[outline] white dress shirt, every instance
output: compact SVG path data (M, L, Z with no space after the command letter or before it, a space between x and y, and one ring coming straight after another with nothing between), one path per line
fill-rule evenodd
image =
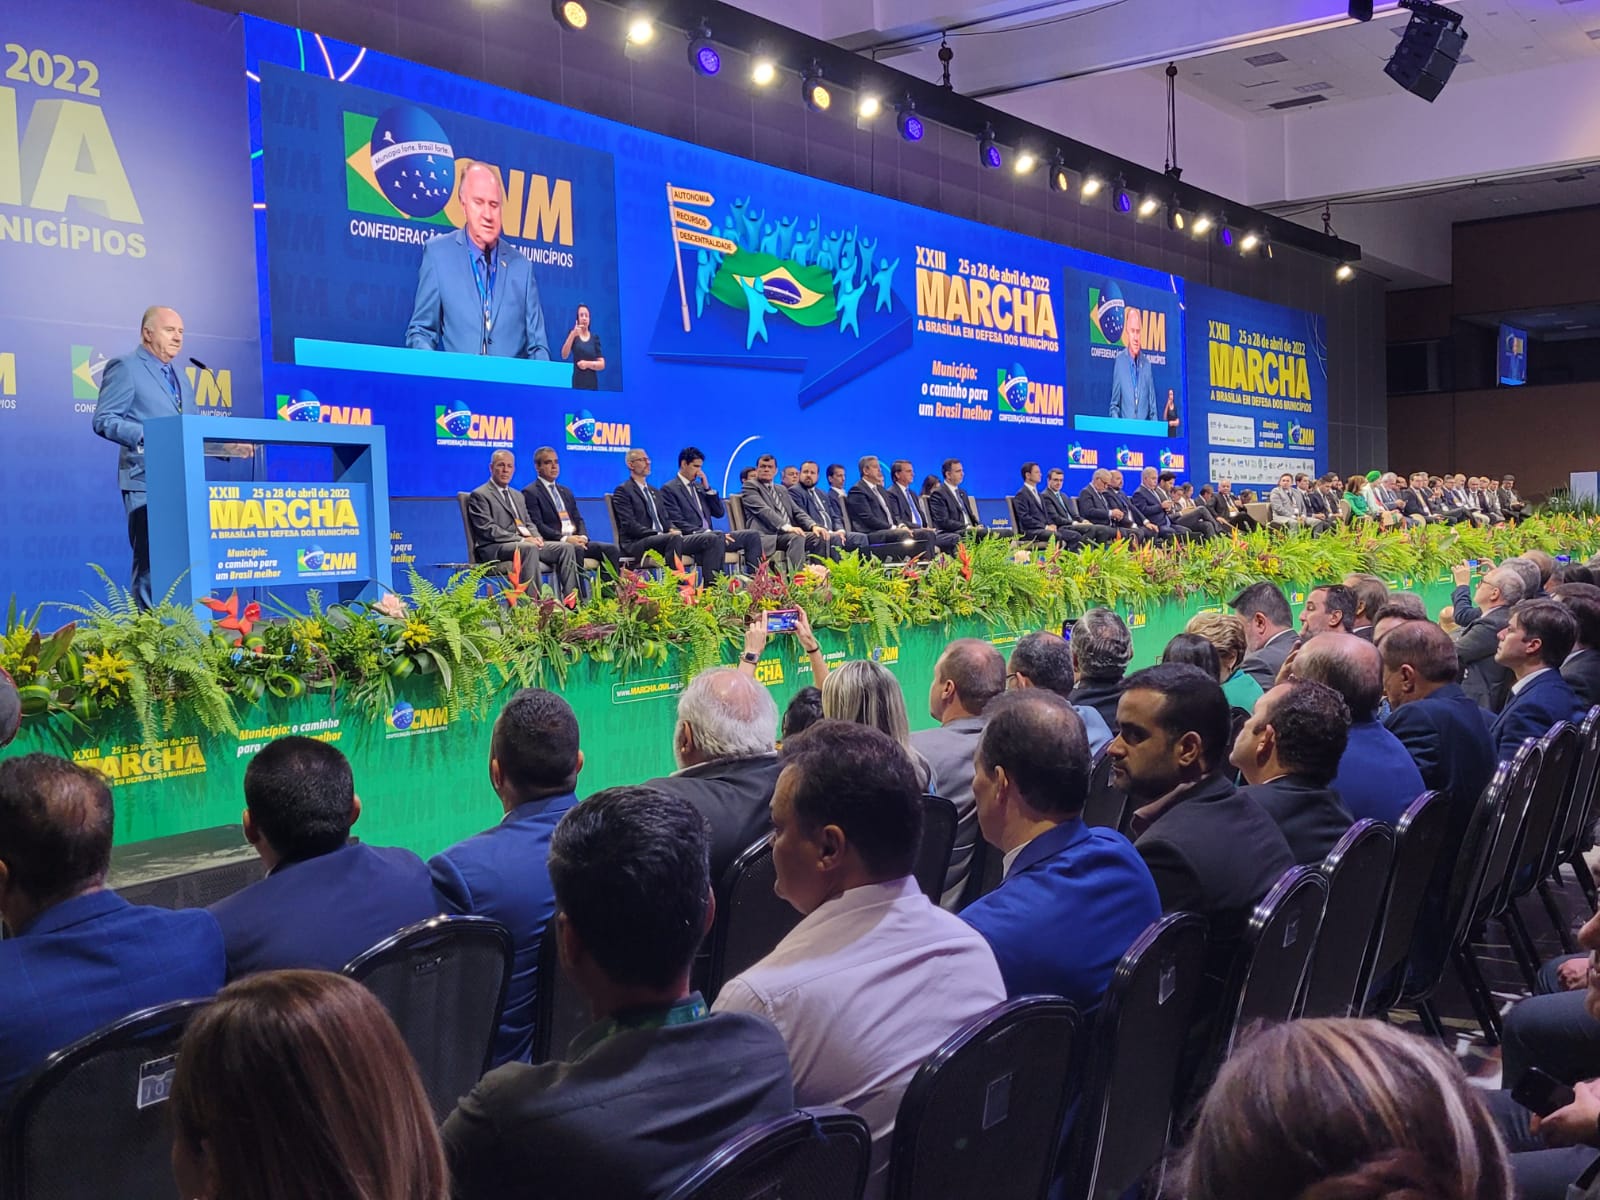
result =
M804 918L769 955L727 983L718 995L712 1011L747 1011L771 1019L785 1039L792 1065L797 1103L802 1106L844 1106L867 1121L873 1136L872 1173L866 1193L868 1199L884 1196L895 1116L904 1091L923 1061L964 1024L1006 999L1006 990L988 942L970 925L927 900L912 877L851 889Z
M1553 669L1545 665L1533 671L1512 683L1510 690L1510 695L1518 695L1537 677Z

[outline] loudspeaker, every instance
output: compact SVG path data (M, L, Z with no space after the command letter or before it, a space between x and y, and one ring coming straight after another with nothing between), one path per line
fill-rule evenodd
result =
M1360 21L1370 21L1373 16L1373 0L1350 0L1348 11L1351 18Z
M1384 71L1402 87L1430 102L1434 101L1448 81L1463 51L1468 35L1458 22L1417 12L1412 17L1393 56Z

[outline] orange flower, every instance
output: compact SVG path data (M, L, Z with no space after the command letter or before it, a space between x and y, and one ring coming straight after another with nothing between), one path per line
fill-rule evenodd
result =
M961 565L960 569L964 580L970 581L972 577L971 557L965 542L957 543L956 551L957 557Z
M515 607L520 599L525 598L530 581L521 581L521 559L520 550L514 551L511 570L508 576L511 586L500 589L500 596L505 600L509 607Z

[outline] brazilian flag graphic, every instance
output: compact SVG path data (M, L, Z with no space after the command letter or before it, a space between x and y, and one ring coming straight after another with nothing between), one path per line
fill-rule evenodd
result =
M803 327L817 327L831 324L837 317L832 277L828 271L815 265L804 265L766 253L739 251L726 257L713 279L710 291L715 298L734 309L745 311L748 307L745 291L738 279L760 280L763 294L776 310Z
M347 195L347 208L352 211L414 223L436 225L447 231L454 227L446 212L442 211L426 218L414 218L400 211L385 196L378 182L371 155L371 140L378 118L348 111L343 113Z

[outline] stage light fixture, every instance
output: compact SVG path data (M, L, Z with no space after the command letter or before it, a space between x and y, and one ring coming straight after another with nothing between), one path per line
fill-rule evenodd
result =
M702 76L714 76L719 73L722 64L720 54L711 39L711 30L703 20L690 35L688 46L688 59L693 69Z
M823 72L819 64L814 60L802 76L801 84L802 98L807 107L817 112L827 112L831 106L831 92L822 81Z
M777 68L775 63L771 58L764 55L758 55L752 63L750 79L756 86L765 87L773 83L777 76Z
M1091 172L1084 175L1080 187L1080 198L1087 201L1097 196L1103 186L1103 179Z
M1052 158L1049 181L1050 189L1061 192L1065 192L1071 189L1071 175L1066 167L1063 154L1059 150L1054 153Z
M1243 237L1239 240L1239 248L1241 253L1248 254L1257 248L1261 240L1259 235L1253 231L1247 231Z
M654 23L649 17L642 15L636 15L629 20L626 33L626 40L630 46L641 47L650 43L655 37L655 28Z
M1235 231L1226 224L1225 216L1217 228L1216 239L1219 246L1226 250L1231 250L1235 243Z
M1271 261L1274 257L1274 247L1272 242L1264 236L1258 241L1257 252L1258 256L1266 260Z
M869 121L876 117L880 112L882 107L881 100L875 95L869 93L861 96L857 105L857 115L860 120Z
M991 125L986 124L983 130L978 137L980 165L987 169L997 169L1002 165L1003 157L1000 147L994 141L994 131Z
M565 28L579 32L587 27L589 16L585 5L577 0L552 0L552 12L555 19Z
M1141 198L1138 208L1138 214L1141 219L1151 217L1161 205L1159 201L1153 194L1147 194Z
M1128 189L1123 179L1120 175L1113 181L1112 200L1112 206L1117 213L1128 214L1132 212L1135 201L1133 195Z
M1018 152L1013 162L1013 169L1016 174L1020 175L1030 173L1037 162L1036 156L1030 151L1023 149Z
M1169 229L1181 233L1185 231L1188 222L1186 216L1179 206L1178 198L1174 197L1167 207L1167 222Z
M1204 236L1213 226L1213 219L1205 213L1199 213L1192 223L1192 232L1197 237Z
M1346 282L1353 278L1355 270L1351 264L1347 262L1340 262L1337 266L1334 273L1335 280L1341 283Z
M916 115L914 102L908 98L896 107L896 120L898 132L903 139L909 142L917 142L923 139L925 132L925 127L921 118Z

